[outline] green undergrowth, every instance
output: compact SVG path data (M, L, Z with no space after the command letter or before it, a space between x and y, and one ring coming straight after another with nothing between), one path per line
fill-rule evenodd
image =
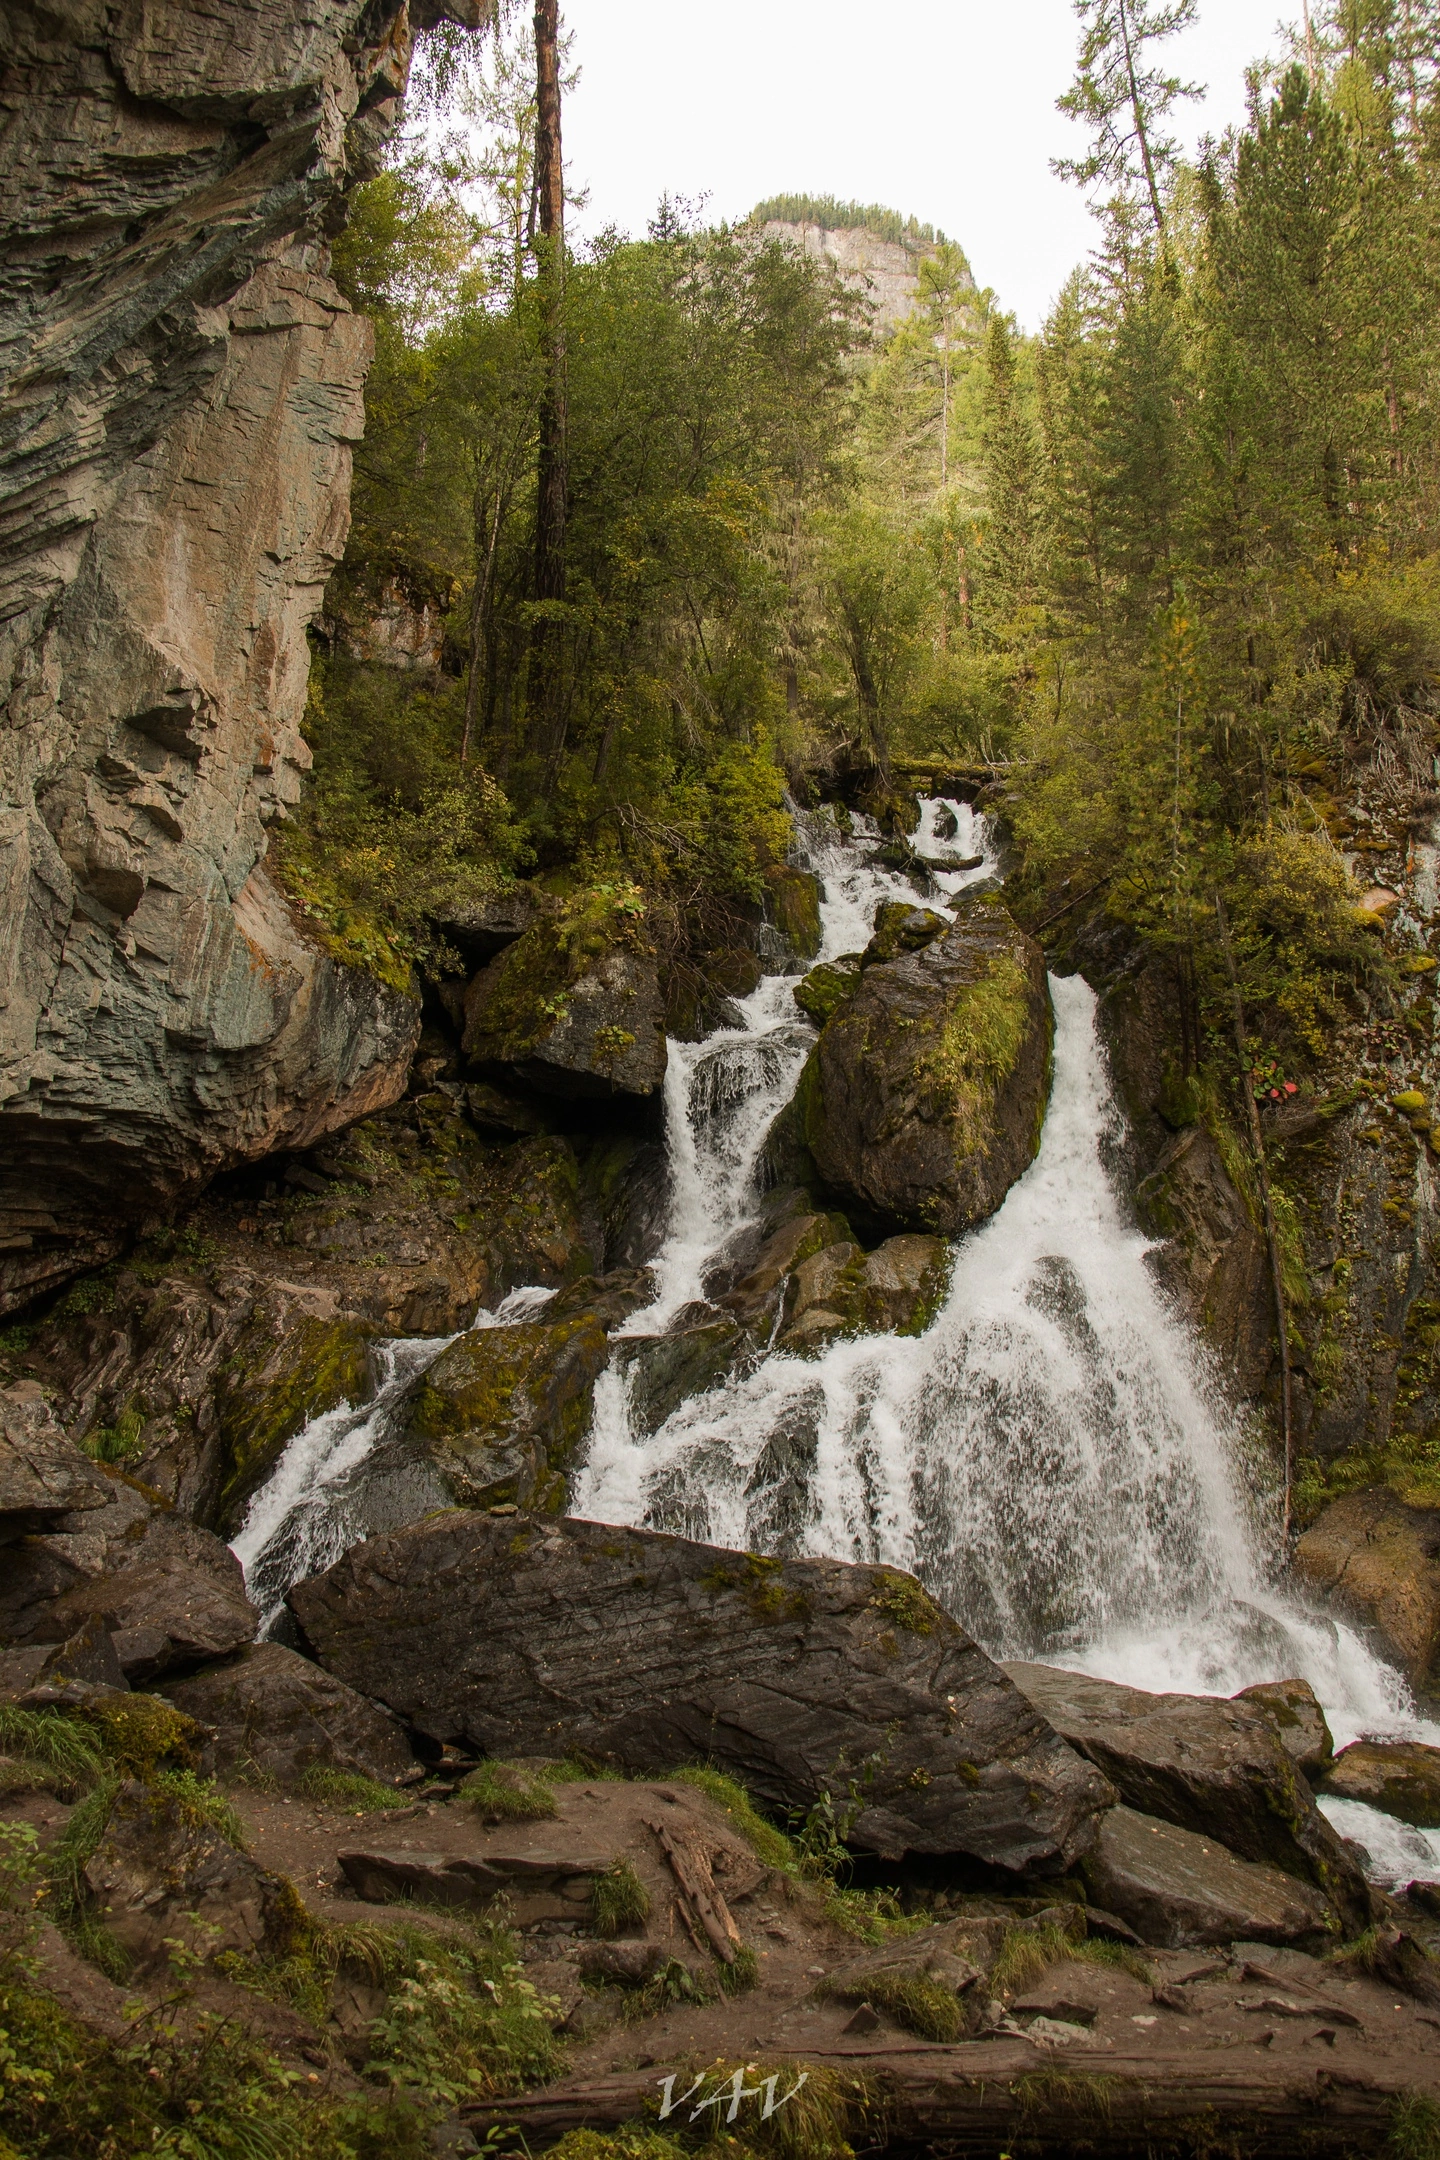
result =
M849 2003L866 2002L887 2015L900 2028L935 2043L952 2044L963 2036L967 2022L962 2004L952 1989L920 1972L897 1970L879 1970L865 1974L852 1983L831 1990L823 1985L816 1992Z
M114 2044L77 2023L41 1985L34 1950L35 1929L48 1885L46 1863L28 1826L0 1824L0 2154L38 2160L236 2160L425 2160L432 2109L426 2114L402 2089L342 2096L322 2088L320 2077L284 2064L233 2023L193 2004L184 1958L176 1958L172 1985L156 2004L126 2006L126 2037Z
M1392 1430L1383 1446L1352 1449L1326 1463L1309 1456L1298 1461L1293 1497L1296 1520L1303 1526L1314 1520L1328 1503L1351 1492L1386 1485L1406 1504L1421 1508L1440 1509L1440 1432L1416 1433Z
M299 1780L299 1790L312 1801L356 1814L392 1812L413 1805L413 1796L394 1787L387 1786L360 1773L336 1769L325 1765L312 1765L303 1772Z
M1408 2092L1397 2095L1392 2104L1386 2148L1395 2160L1440 2160L1440 2103L1430 2096Z
M1018 1927L1007 1930L990 1976L990 1987L996 1995L1016 1994L1042 1976L1055 1963L1066 1960L1126 1972L1148 1985L1154 1985L1154 1969L1141 1955L1126 1946L1096 1939L1077 1939L1051 1923L1037 1927Z
M592 1923L596 1934L605 1938L615 1938L627 1929L642 1926L651 1911L650 1896L644 1884L628 1862L620 1860L595 1878L592 1896Z

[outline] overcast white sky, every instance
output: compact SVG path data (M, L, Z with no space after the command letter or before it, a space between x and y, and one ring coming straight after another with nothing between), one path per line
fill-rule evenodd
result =
M887 10L836 0L563 0L582 79L567 103L564 124L568 179L591 192L580 230L611 224L639 235L662 194L709 197L708 215L734 219L769 194L800 191L884 203L939 226L965 247L976 274L1029 329L1037 329L1067 274L1092 246L1095 231L1078 192L1050 174L1048 159L1074 151L1076 132L1053 108L1073 73L1078 27L1070 0L901 0ZM1210 86L1205 105L1188 107L1182 125L1190 141L1242 116L1245 66L1278 47L1277 20L1299 13L1283 0L1201 0L1200 23L1170 48L1176 71Z

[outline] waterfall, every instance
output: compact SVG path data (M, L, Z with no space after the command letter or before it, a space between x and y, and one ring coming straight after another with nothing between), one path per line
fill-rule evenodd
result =
M1316 1688L1340 1745L1364 1732L1440 1740L1440 1729L1418 1718L1403 1682L1346 1624L1316 1611L1274 1577L1275 1497L1191 1327L1169 1308L1112 1171L1122 1124L1096 1028L1097 998L1079 978L1051 979L1056 1028L1053 1092L1037 1158L993 1217L955 1245L947 1297L923 1337L858 1336L807 1359L770 1350L733 1378L685 1401L653 1432L631 1418L632 1366L618 1356L598 1381L587 1456L571 1493L574 1514L769 1552L877 1560L912 1569L995 1657L1036 1657L1145 1688L1230 1694L1255 1681L1303 1676ZM616 1339L657 1337L697 1304L762 1209L757 1172L768 1128L792 1094L815 1033L793 1002L794 975L770 974L704 1042L670 1045L664 1104L672 1191L651 1301L618 1329ZM295 1437L254 1499L234 1545L269 1630L292 1583L329 1565L353 1542L449 1503L432 1472L408 1451L399 1409L445 1339L381 1344L372 1401L316 1417ZM882 898L921 904L912 878L875 860L880 833L862 818L846 840L831 816L796 814L800 856L823 880L821 959L862 949ZM916 840L932 907L998 875L993 836L969 805L926 800ZM1369 1846L1377 1876L1440 1875L1440 1834L1416 1832L1355 1803L1324 1801L1337 1826ZM532 1314L550 1292L519 1290L475 1325L504 1325Z
M1305 1676L1325 1704L1339 1745L1363 1732L1440 1736L1418 1720L1404 1684L1349 1626L1314 1611L1273 1579L1274 1499L1191 1329L1167 1304L1110 1167L1122 1127L1096 1025L1097 998L1081 979L1051 979L1056 1025L1054 1088L1038 1156L993 1217L956 1245L947 1299L924 1337L859 1336L809 1359L773 1351L729 1381L683 1403L652 1433L632 1423L627 1370L614 1365L598 1386L589 1452L573 1498L574 1513L765 1551L876 1560L912 1569L994 1656L1042 1658L1147 1688L1230 1694L1255 1681ZM684 1300L702 1296L707 1268L759 1202L753 1175L766 1127L791 1087L812 1035L786 1012L784 978L763 984L746 1006L746 1029L711 1038L679 1060L666 1105L676 1191L662 1296L627 1322L627 1334L658 1334ZM852 946L893 882L857 854L809 837L825 886L825 956ZM981 824L967 812L952 852L978 853ZM988 864L942 882L944 894L988 874ZM929 856L939 805L928 802L921 846Z
M283 1613L286 1594L293 1584L323 1571L363 1538L413 1520L431 1508L450 1504L439 1481L403 1447L398 1414L419 1378L456 1337L389 1338L374 1348L375 1384L368 1402L358 1407L345 1402L308 1421L287 1444L270 1475L252 1497L232 1547L244 1570L248 1594L261 1612L260 1635L268 1636ZM471 1326L501 1326L529 1319L554 1293L548 1289L525 1287L512 1292L493 1312L481 1309Z

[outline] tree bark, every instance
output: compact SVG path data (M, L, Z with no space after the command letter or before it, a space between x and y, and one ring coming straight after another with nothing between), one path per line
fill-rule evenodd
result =
M568 411L564 303L565 259L559 27L559 0L537 0L534 17L537 81L536 174L535 197L538 214L537 268L543 388L540 405L534 576L536 602L563 602L566 596L565 541L568 495L567 423ZM546 792L554 789L564 738L563 641L560 624L541 617L534 627L530 675L530 747L544 760Z
M1386 2146L1396 2105L1418 2082L1387 2063L1359 2072L1265 2057L1259 2050L1157 2048L1153 2053L1107 2051L1102 2058L1050 2054L1024 2041L1001 2039L939 2047L919 2043L807 2051L793 2069L829 2069L862 2086L849 2136L858 2151L935 2150L990 2160L1022 2141L1028 2151L1083 2152L1092 2160L1130 2160L1149 2149L1243 2151L1249 2160L1330 2160ZM528 2094L463 2106L461 2119L482 2138L490 2128L519 2130L533 2153L575 2130L609 2131L641 2119L654 2123L667 2070L677 2070L676 2094L689 2085L694 2067L656 2062L651 2068L589 2077ZM742 2136L761 2104L749 2097L742 2104L733 2133ZM750 2088L779 2064L757 2058ZM688 2123L689 2105L674 2109L673 2123ZM781 2096L792 2082L787 2064L778 2082ZM1440 2082L1432 2073L1423 2084L1432 2093Z

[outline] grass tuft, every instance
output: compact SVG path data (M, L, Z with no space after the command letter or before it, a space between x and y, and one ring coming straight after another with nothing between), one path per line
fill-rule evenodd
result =
M1429 2096L1408 2092L1397 2095L1392 2105L1386 2148L1393 2160L1440 2160L1440 2103Z
M555 1798L546 1780L505 1762L487 1758L460 1783L459 1792L483 1819L493 1822L537 1820L555 1817L557 1810Z
M592 1924L597 1935L612 1938L631 1928L642 1926L651 1911L650 1896L644 1884L627 1861L620 1860L595 1879L592 1895Z
M758 1982L759 1968L756 1953L749 1945L742 1944L737 1948L734 1961L729 1965L717 1961L716 1976L721 1993L727 1997L734 1998L752 1990Z
M92 1734L70 1717L48 1710L28 1710L12 1704L0 1704L0 1745L11 1757L45 1766L69 1787L82 1790L99 1779L102 1769L101 1753Z
M388 1812L406 1808L414 1803L408 1796L395 1788L384 1785L360 1773L342 1770L325 1765L312 1765L303 1772L299 1780L299 1791L317 1803L354 1813Z
M902 2028L934 2042L950 2044L960 2039L967 2026L961 2003L951 1989L921 1972L879 1969L859 1977L845 1988L816 1990L846 2003L868 2002Z
M666 1773L668 1781L688 1784L704 1793L731 1818L738 1833L766 1865L788 1871L797 1869L797 1857L792 1840L759 1813L744 1786L726 1774L706 1764L687 1764Z

